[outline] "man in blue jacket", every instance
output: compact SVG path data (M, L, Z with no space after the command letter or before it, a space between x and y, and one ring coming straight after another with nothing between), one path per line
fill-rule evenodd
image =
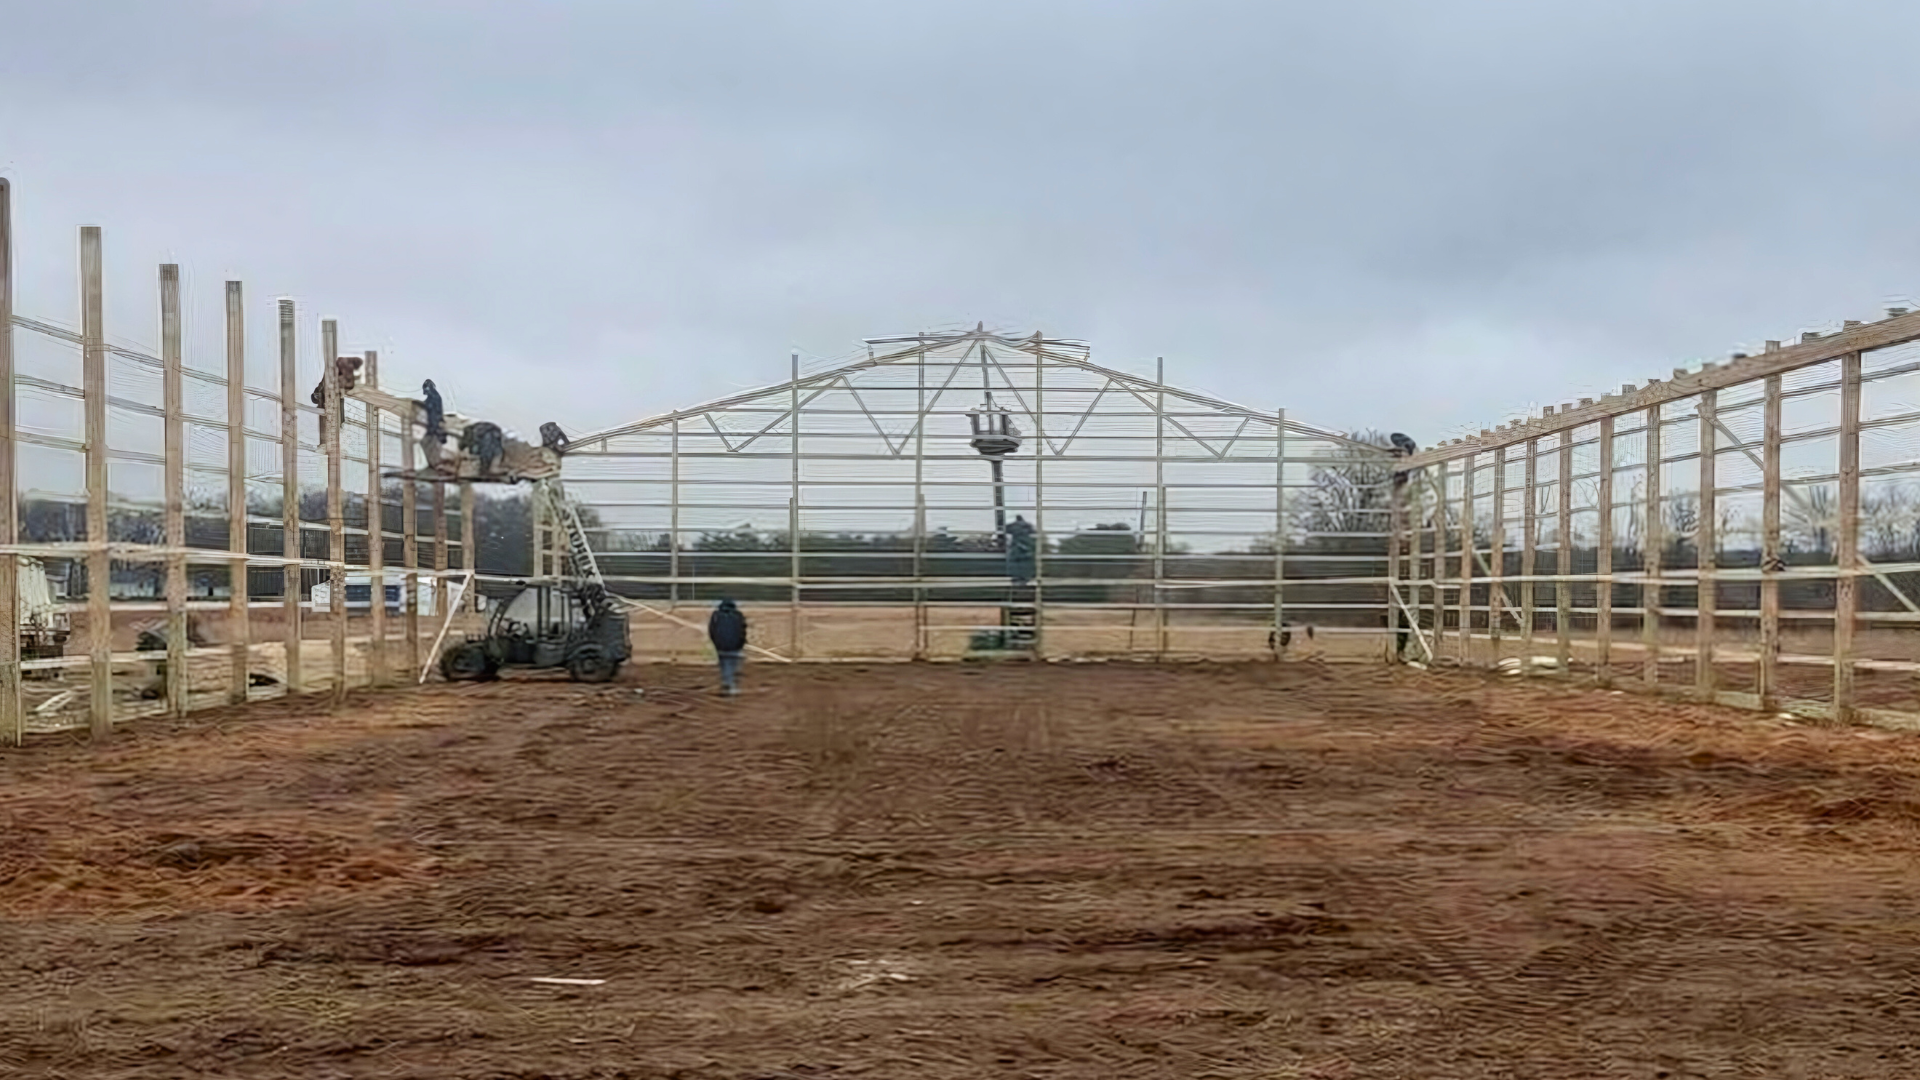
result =
M744 615L731 599L722 599L710 617L709 636L718 656L723 692L729 696L737 695L737 678L747 641L747 622Z

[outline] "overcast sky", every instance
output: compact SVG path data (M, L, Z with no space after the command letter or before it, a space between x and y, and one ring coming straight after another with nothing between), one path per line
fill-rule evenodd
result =
M75 324L74 227L106 227L113 336L152 344L153 263L179 261L195 294L194 340L217 350L220 279L244 278L261 325L279 293L341 321L346 348L380 347L387 385L434 377L455 409L530 432L548 418L583 432L786 378L790 348L814 365L856 350L859 338L971 323L1089 340L1097 362L1144 373L1164 354L1170 381L1330 427L1404 429L1424 443L1774 338L1871 317L1920 293L1920 68L1911 61L1920 4L1813 0L1089 2L357 2L0 0L0 173L14 182L21 313Z

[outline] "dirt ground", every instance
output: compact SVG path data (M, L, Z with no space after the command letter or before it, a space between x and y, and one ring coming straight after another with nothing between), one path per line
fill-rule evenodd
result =
M749 666L747 692L725 700L697 667L641 666L605 688L526 680L358 697L340 714L299 698L130 726L103 747L56 735L0 755L0 1075L87 1077L612 1077L753 1080L831 1077L1912 1077L1920 1073L1920 902L1913 887L1920 818L1920 740L1891 732L1797 726L1744 713L1473 675L1312 663Z

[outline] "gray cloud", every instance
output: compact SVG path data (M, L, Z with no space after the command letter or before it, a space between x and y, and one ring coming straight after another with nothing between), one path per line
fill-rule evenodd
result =
M1088 338L1103 362L1140 371L1165 354L1171 380L1331 426L1401 427L1429 439L1802 329L1864 316L1916 289L1915 226L1903 203L1920 179L1920 83L1904 53L1920 14L1899 3L1021 3L0 3L0 166L19 192L23 312L71 321L74 224L108 227L116 334L151 342L152 262L185 263L211 348L222 276L248 280L260 323L277 291L342 320L349 343L385 348L390 379L434 376L464 411L590 429L784 377L790 346L824 358L851 351L859 337L976 321Z

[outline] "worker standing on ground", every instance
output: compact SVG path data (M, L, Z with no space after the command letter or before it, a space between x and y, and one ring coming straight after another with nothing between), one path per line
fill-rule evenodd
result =
M722 599L710 617L709 636L718 657L723 693L729 696L737 695L737 679L747 641L747 620L732 599Z

